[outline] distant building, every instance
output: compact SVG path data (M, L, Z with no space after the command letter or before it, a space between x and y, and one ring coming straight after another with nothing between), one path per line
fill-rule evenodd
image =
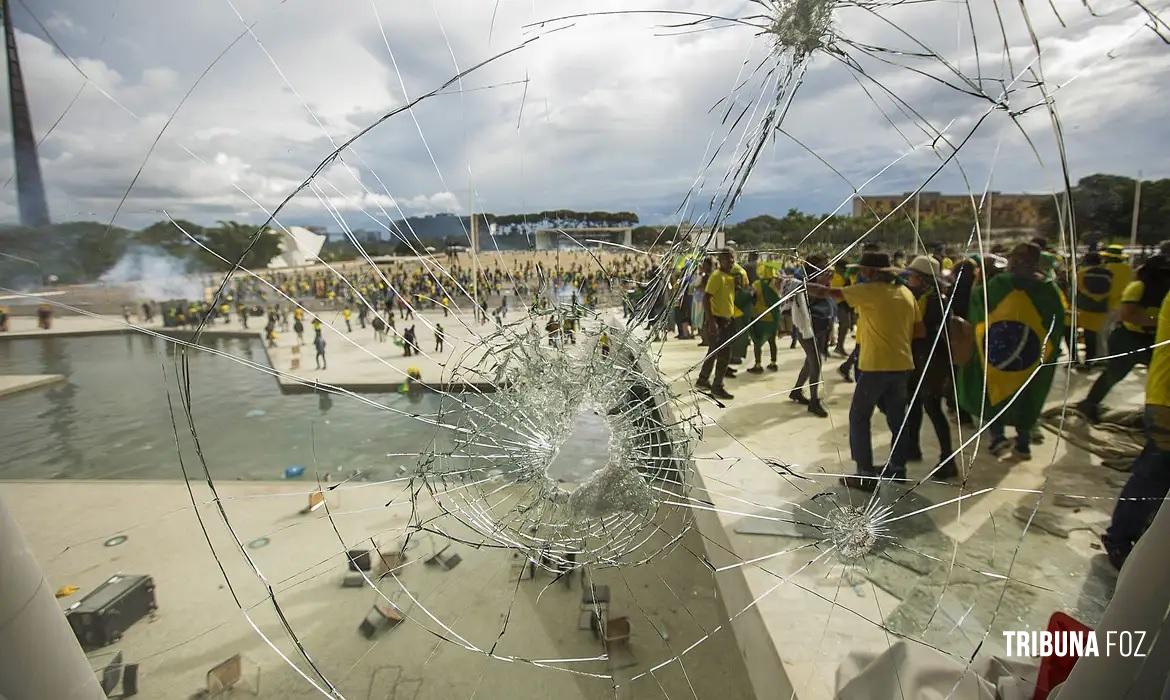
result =
M913 216L916 210L923 216L939 216L972 217L975 207L979 205L981 195L945 195L938 192L922 192L918 194L916 206L914 193L907 192L899 195L855 195L852 202L852 214L857 217L886 216L905 200L907 202L900 211ZM1019 229L1036 230L1043 223L1046 204L1052 200L1051 195L1009 194L994 191L989 193L979 212L980 219L986 225L990 213L991 227L995 229Z
M632 227L588 227L581 228L551 229L547 228L537 229L535 233L535 246L536 250L578 249L582 247L595 247L599 244L595 241L603 241L617 244L628 248L632 246Z

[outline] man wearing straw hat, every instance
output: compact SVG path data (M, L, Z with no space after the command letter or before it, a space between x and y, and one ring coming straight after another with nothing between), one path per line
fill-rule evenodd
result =
M844 477L840 481L848 487L871 491L876 488L878 478L906 478L905 457L900 438L906 413L908 381L914 366L911 344L921 321L917 304L911 291L896 281L901 269L893 267L888 253L870 250L863 253L858 264L858 284L835 289L818 285L809 285L810 292L843 301L859 312L857 335L860 350L856 385L849 413L849 434L851 455L856 465L857 475ZM889 462L880 469L875 468L870 424L875 408L885 413L892 440Z

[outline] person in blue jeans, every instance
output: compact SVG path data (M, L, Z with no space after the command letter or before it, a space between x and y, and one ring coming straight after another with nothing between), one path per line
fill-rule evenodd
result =
M1170 489L1170 294L1161 303L1156 329L1156 333L1146 386L1145 425L1147 440L1142 452L1133 464L1130 477L1123 488L1113 513L1110 525L1101 539L1102 543L1111 563L1119 569L1162 505Z
M850 451L857 470L856 476L842 477L842 484L871 492L882 478L905 478L906 470L902 436L907 406L907 387L914 364L911 346L913 338L924 334L920 309L911 291L896 280L902 269L893 267L888 254L876 251L864 251L858 266L858 283L840 289L808 284L809 293L845 302L859 313L857 334L859 351L857 379L849 414ZM875 468L870 424L875 408L884 412L891 435L890 459L879 469Z

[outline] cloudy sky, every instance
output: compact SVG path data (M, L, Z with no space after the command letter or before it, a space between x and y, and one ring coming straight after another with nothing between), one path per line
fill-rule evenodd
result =
M703 189L691 213L699 217L743 147L753 142L753 99L769 106L786 64L774 62L774 37L746 26L717 23L708 31L665 27L691 18L626 13L525 26L581 11L663 9L740 17L759 13L760 5L728 0L669 0L643 4L605 0L538 2L530 0L209 0L183 3L152 0L13 0L13 13L53 219L111 221L135 228L171 215L208 223L222 218L261 222L339 143L482 61L531 41L415 106L378 124L281 211L283 222L373 229L389 215L478 210L506 213L554 208L633 210L647 223L670 223L689 191ZM833 11L838 50L857 59L854 68L826 52L815 53L783 123L785 132L769 139L732 219L799 209L830 212L866 181L865 193L903 192L920 186L951 152L946 140L964 146L926 189L949 191L1050 191L1061 179L1062 158L1048 113L1040 108L1015 119L996 104L1008 83L1007 109L1018 110L1042 102L1038 69L1061 117L1068 168L1074 179L1095 172L1169 176L1165 148L1170 136L1163 90L1170 81L1170 49L1142 26L1143 13L1128 0L1096 1L1101 17L1090 17L1079 0L1055 0L1065 27L1045 0L1026 0L1043 50L1038 60L1016 2L1004 2L1001 19L986 0L968 18L964 4L939 0L873 13L854 8ZM0 222L16 219L14 183L0 191ZM864 45L893 50L879 55L894 66L861 53ZM3 100L3 140L10 144L8 104ZM11 156L0 167L0 179L11 176Z

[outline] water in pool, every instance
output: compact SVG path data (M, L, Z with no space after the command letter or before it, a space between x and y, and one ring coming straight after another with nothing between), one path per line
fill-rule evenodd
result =
M193 478L202 478L183 416L176 387L173 345L145 335L20 339L0 342L0 374L63 374L66 382L0 399L0 478L151 479L182 478L167 400L168 389L175 408L184 460ZM450 442L448 433L408 417L371 406L348 396L282 395L272 376L224 358L196 351L190 354L194 421L214 479L281 479L288 467L305 466L304 478L313 479L314 469L343 479L359 469L367 478L382 479L396 475L401 466L415 463L410 457L388 457L389 453L419 452L435 442L441 449ZM433 413L439 406L440 396L425 393L414 397L398 394L371 394L370 399L411 413ZM240 339L205 340L208 346L267 366L267 358L259 341Z

